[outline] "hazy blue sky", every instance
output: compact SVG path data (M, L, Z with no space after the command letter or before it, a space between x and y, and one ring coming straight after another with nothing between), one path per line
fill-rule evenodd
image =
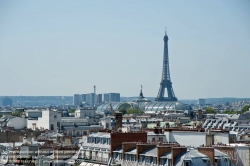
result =
M20 0L16 1L8 0L1 0L0 5L0 74L1 78L0 89L0 95L72 95L76 93L89 93L93 91L93 85L97 85L97 93L112 92L120 92L122 96L137 96L142 83L144 95L153 97L157 95L161 79L163 52L163 42L164 30L167 25L169 40L170 71L175 95L180 99L194 99L206 97L250 97L250 0L215 0L209 1L191 0L173 1L133 0L120 1L114 0L83 1L77 0L72 1L68 0L48 1Z

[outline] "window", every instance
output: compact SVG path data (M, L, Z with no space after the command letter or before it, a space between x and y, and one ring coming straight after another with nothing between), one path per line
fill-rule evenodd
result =
M151 157L147 156L145 158L145 162L147 163L151 163Z
M165 165L167 161L167 159L163 158L161 160L160 158L160 163L161 165Z
M50 130L54 130L54 124L51 124L50 129Z
M157 162L157 158L155 157L153 157L152 161L155 165Z
M136 156L135 155L131 155L131 161L136 161Z
M57 115L54 115L54 119L57 119Z
M119 160L122 160L122 154L120 152L119 154L118 157L119 155Z
M124 157L127 162L128 159L128 154L125 153Z
M153 136L152 141L155 141L155 138Z
M172 165L172 160L170 159L168 159L168 165Z
M217 166L220 166L220 162L221 164L220 160L221 159L215 158L215 162Z
M185 161L185 166L189 166L189 161Z
M116 159L118 155L118 153L116 152L113 153L113 158Z
M144 156L140 156L139 158L139 162L144 162Z

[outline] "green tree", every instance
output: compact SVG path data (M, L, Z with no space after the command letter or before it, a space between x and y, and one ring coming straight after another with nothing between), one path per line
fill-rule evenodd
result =
M131 108L127 110L127 114L143 114L145 112L143 111L138 109L132 108Z
M120 112L124 115L125 114L127 114L127 110L124 108L120 109L119 112Z
M207 108L206 109L206 113L209 114L216 114L216 112L213 108L209 107Z
M69 113L75 113L75 110L77 109L73 109L69 110Z
M247 111L249 111L250 105L245 105L247 106L244 106L240 112L242 114L246 112Z
M17 110L17 111L12 112L12 116L16 116L20 117L22 112L21 110Z
M236 114L237 112L233 110L227 110L222 112L224 113L222 114Z

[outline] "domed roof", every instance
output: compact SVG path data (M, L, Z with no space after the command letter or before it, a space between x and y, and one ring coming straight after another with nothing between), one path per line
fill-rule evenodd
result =
M132 102L137 104L141 110L144 110L145 109L145 105L148 105L146 104L151 103L151 100L149 100L143 96L142 90L142 86L141 85L141 90L139 96L140 97L135 98L137 99L132 100Z
M142 90L142 86L141 85L141 90L139 95L140 96L135 99L131 101L133 102L137 102L135 103L140 102L151 102L151 100L149 100L143 96Z
M178 102L167 102L164 101L160 102L152 102L146 105L145 107L145 111L158 111L173 110L191 110L191 107L185 104Z
M134 103L130 102L109 102L105 103L101 105L98 108L97 106L96 112L100 112L109 111L109 110L111 106L114 111L122 109L127 109L132 107L134 108L138 108L138 105Z

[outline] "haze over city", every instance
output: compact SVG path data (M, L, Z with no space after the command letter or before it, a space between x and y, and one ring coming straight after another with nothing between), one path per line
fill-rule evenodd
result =
M1 85L0 96L71 96L76 93L89 93L93 91L93 85L97 86L97 93L110 92L119 92L123 96L138 96L142 84L144 96L156 97L159 89L162 73L163 39L166 26L169 39L169 58L171 79L176 96L180 99L195 99L203 97L249 97L250 91L249 85L250 79L250 30L250 2L246 0L236 1L229 0L215 1L93 1L0 1L0 57Z

